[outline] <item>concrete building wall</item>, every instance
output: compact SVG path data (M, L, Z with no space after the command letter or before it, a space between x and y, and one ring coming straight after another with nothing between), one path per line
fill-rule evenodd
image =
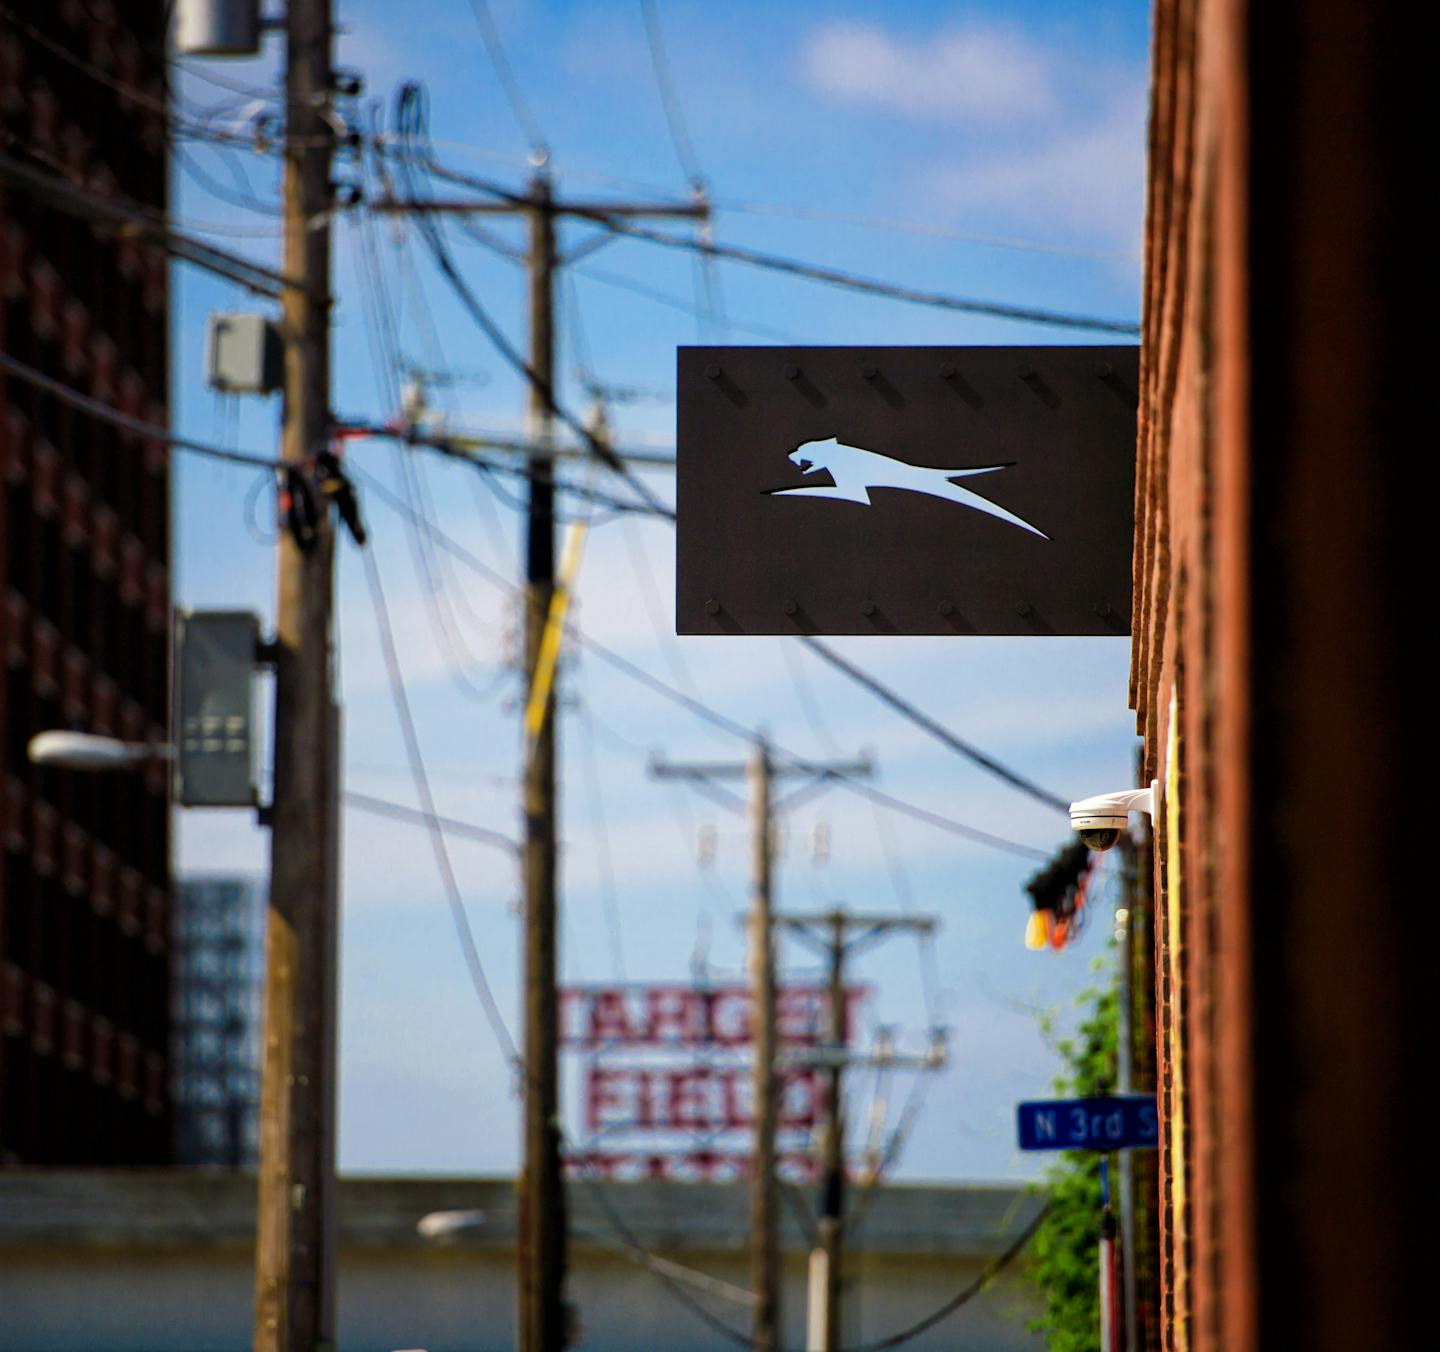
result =
M254 1178L176 1174L0 1174L0 1352L238 1352L249 1347L252 1327ZM347 1179L340 1190L339 1335L346 1352L423 1348L430 1352L511 1352L514 1338L514 1188L509 1180ZM573 1189L575 1236L570 1289L583 1329L577 1346L597 1352L674 1349L708 1352L738 1345L685 1306L655 1275L626 1257L612 1215L649 1251L742 1289L747 1279L744 1192L734 1185L648 1183L606 1184L601 1198L585 1183ZM970 1285L1033 1215L1040 1199L1015 1189L905 1187L877 1191L853 1258L847 1345L872 1341L906 1328ZM1036 1352L1043 1344L1025 1328L1040 1308L1013 1268L946 1320L906 1345L920 1350L962 1347L980 1352ZM805 1259L803 1239L793 1227L786 1232L786 1346L804 1347ZM486 1222L444 1246L420 1239L414 1224L432 1210L479 1209ZM711 1317L740 1332L748 1326L742 1307L689 1287L681 1287Z
M1406 811L1392 791L1413 748L1419 614L1407 599L1423 535L1403 408L1425 415L1397 383L1410 368L1410 291L1399 241L1406 18L1394 4L1160 0L1156 8L1137 504L1132 702L1164 803L1156 823L1157 1034L1165 1131L1161 1149L1165 1346L1178 1349L1385 1348L1416 1345L1404 1331L1418 1299L1419 1205L1406 1151L1395 1146L1417 1075L1423 947L1405 914Z

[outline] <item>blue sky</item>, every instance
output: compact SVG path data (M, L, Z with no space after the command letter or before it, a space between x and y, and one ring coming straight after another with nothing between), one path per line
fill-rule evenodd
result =
M1138 312L1148 8L1141 4L659 4L669 54L694 149L717 203L716 238L935 290L1123 318ZM954 1049L896 1168L899 1178L999 1179L1034 1173L1014 1147L1013 1102L1048 1092L1057 1064L1037 1032L1035 1010L1069 1006L1105 945L1107 914L1067 953L1026 954L1021 945L1030 865L834 792L797 810L786 826L780 906L915 907L938 916L939 1003ZM340 1155L343 1170L495 1172L514 1169L519 1134L509 1075L471 993L424 832L350 811L345 820ZM744 748L579 653L564 672L563 973L570 980L613 979L605 841L630 979L683 980L699 950L721 974L740 971L747 860L744 822L645 775L652 749L677 759L741 757ZM628 658L795 750L818 756L874 751L886 790L985 830L1048 850L1066 839L1064 820L991 780L780 639L672 638L673 538L661 522L610 521L593 530L579 584L579 623ZM697 275L689 255L621 240L572 274L562 304L564 400L583 409L576 365L644 395L610 410L624 444L674 445L674 348L698 341L901 344L1066 342L1064 333L861 297L728 264L717 270L725 327L696 318ZM1075 796L1133 783L1135 738L1126 702L1128 644L1121 639L843 639L835 645L971 740L1058 793ZM366 504L440 811L516 832L517 680L502 667L516 619L507 593L459 567L442 569L443 605L461 636L459 659L441 641L402 521L372 496ZM686 182L667 134L638 3L496 3L492 7L519 85L547 140L563 193L683 196ZM494 76L467 0L341 2L342 57L387 104L400 79L425 81L437 154L451 164L519 185L528 148ZM180 456L176 475L176 582L181 604L273 610L273 551L262 542L268 497L245 471ZM357 556L343 547L337 607L347 786L414 803ZM385 230L381 254L397 288L409 265L440 340L430 352L418 302L401 323L405 353L468 377L436 398L458 423L519 429L525 394L421 257ZM174 419L182 433L264 451L275 445L276 402L221 403L203 388L203 323L209 310L256 308L230 284L176 270ZM458 840L451 849L488 972L514 1029L518 879L506 855ZM520 566L515 512L465 469L425 459L422 470L442 528L510 578ZM353 226L337 223L336 409L357 418L390 415L367 340ZM859 962L855 976L875 987L867 1015L918 1047L932 1015L915 943L899 938ZM267 842L244 813L183 813L176 859L181 868L264 871ZM177 166L176 212L234 248L274 258L273 218L219 201ZM466 278L517 342L523 337L523 280L511 262L453 235ZM203 73L265 85L276 69L273 49L261 61L202 65L181 87L194 103L222 98ZM228 184L237 165L273 201L274 169L256 158L192 147L193 167ZM400 451L373 441L350 451L364 469L393 487ZM700 867L696 836L714 823L714 866ZM885 218L909 229L865 227L838 217ZM678 309L622 288L614 279L666 295ZM816 833L829 834L829 860L816 859Z

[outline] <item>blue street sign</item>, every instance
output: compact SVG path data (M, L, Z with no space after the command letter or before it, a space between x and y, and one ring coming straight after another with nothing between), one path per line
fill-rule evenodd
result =
M1130 1094L1063 1100L1022 1102L1017 1107L1019 1145L1022 1150L1050 1150L1073 1149L1108 1151L1120 1149L1156 1147L1159 1137L1158 1111L1154 1095Z

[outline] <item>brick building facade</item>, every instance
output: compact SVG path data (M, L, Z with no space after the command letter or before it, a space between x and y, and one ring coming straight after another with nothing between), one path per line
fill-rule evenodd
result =
M168 449L120 431L17 379L0 376L0 870L0 1166L162 1163L171 1157L166 1065L168 1026L169 793L166 773L90 775L30 765L26 742L42 728L73 728L138 740L167 739L170 602ZM53 4L8 6L15 18L0 16L0 153L104 196L120 196L161 213L166 207L168 165L163 3L57 0ZM167 267L163 253L43 205L32 193L0 187L0 348L12 359L137 418L167 422Z
M1165 1346L1235 1352L1420 1346L1407 1325L1425 1288L1419 1268L1423 1146L1412 1146L1417 1086L1424 1082L1418 995L1430 978L1422 900L1409 894L1404 867L1417 804L1396 791L1417 739L1418 613L1409 602L1424 498L1413 475L1416 341L1403 316L1414 290L1398 243L1403 101L1400 7L1320 1L1160 0L1156 8L1137 508L1132 702L1163 803L1155 825L1159 1071L1165 1129L1160 1162Z

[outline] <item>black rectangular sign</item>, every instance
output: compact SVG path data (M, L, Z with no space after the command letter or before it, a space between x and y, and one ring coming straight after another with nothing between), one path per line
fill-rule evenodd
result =
M1079 347L681 348L678 355L677 632L683 634L884 634L1123 635L1129 633L1138 362L1136 346Z

